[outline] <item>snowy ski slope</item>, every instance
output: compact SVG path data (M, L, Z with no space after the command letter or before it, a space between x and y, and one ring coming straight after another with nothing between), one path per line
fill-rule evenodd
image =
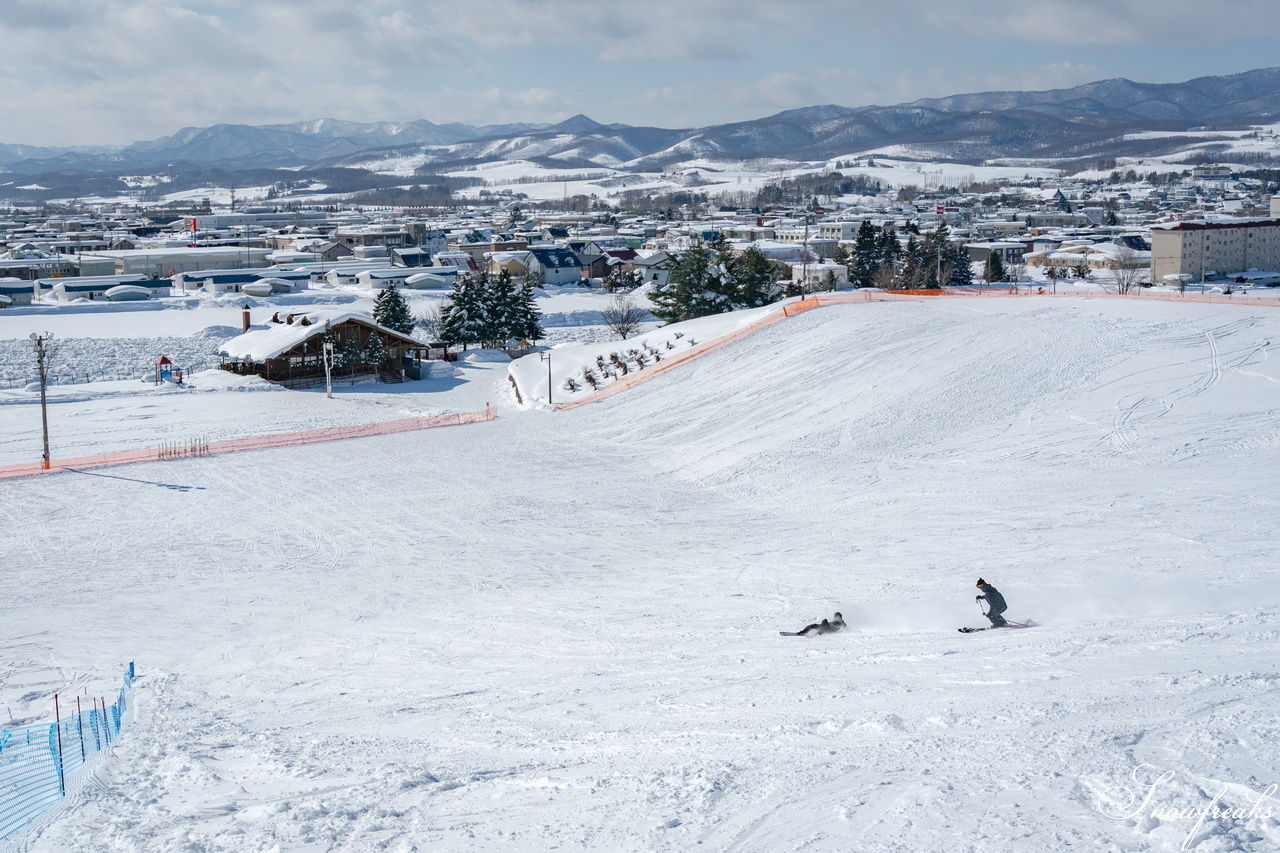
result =
M53 692L96 691L137 660L136 718L91 789L23 842L27 851L616 851L1176 851L1274 851L1280 843L1280 816L1153 818L1153 808L1244 806L1280 781L1276 473L1280 468L1280 364L1270 357L1280 326L1277 309L1031 298L854 304L809 311L625 393L570 412L516 408L500 371L474 375L503 413L485 425L2 482L7 589L0 607L0 695L19 723L44 719ZM321 422L320 394L206 394L196 409L191 394L61 403L60 430L84 423L80 446L108 424L186 419L192 431L230 422L283 424L296 397L301 427ZM1001 589L1028 630L960 635L955 628L985 623L972 599L979 574ZM1099 795L1125 785L1139 797L1162 771L1174 772L1139 814ZM852 627L832 636L779 637L839 609ZM387 411L413 403L404 395L377 398Z

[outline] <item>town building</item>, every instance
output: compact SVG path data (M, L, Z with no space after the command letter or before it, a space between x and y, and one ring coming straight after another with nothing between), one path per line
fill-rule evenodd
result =
M1196 281L1211 280L1253 270L1280 271L1280 218L1240 218L1216 220L1184 221L1153 225L1151 232L1152 260L1152 282L1158 282L1172 275L1189 275Z

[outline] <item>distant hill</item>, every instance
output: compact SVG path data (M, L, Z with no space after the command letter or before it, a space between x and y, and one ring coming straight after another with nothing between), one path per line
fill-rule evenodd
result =
M430 170L519 158L564 167L652 170L698 158L741 160L761 158L816 160L853 155L894 145L923 159L975 162L1002 157L1053 159L1096 156L1138 156L1162 154L1195 143L1195 138L1163 139L1159 132L1183 133L1207 126L1222 130L1280 119L1280 67L1226 76L1204 77L1177 84L1142 84L1123 79L1105 80L1068 89L964 94L891 106L845 107L831 104L790 110L762 119L701 128L675 129L600 124L581 114L554 125L515 124L477 127L424 121L360 123L328 119L264 126L225 124L181 130L172 135L119 148L54 149L0 144L0 170L30 175L59 170L122 173L130 170L163 168L176 162L221 169L363 168L369 164L407 157Z

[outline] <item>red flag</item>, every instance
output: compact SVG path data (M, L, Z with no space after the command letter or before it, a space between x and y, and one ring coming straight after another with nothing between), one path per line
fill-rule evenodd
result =
M176 270L174 267L170 267L172 268L168 271L168 277L172 277L176 274Z

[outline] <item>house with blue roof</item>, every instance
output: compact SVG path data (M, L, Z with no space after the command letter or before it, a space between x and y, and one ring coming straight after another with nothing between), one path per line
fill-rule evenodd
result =
M184 294L202 291L208 293L240 293L244 285L269 280L273 282L287 282L291 291L305 290L309 286L311 275L309 271L283 268L247 268L243 269L227 269L201 270L178 273L172 279L173 294Z
M582 280L582 266L578 257L571 250L561 247L541 247L528 249L529 260L528 267L531 273L540 274L545 285L577 284Z

